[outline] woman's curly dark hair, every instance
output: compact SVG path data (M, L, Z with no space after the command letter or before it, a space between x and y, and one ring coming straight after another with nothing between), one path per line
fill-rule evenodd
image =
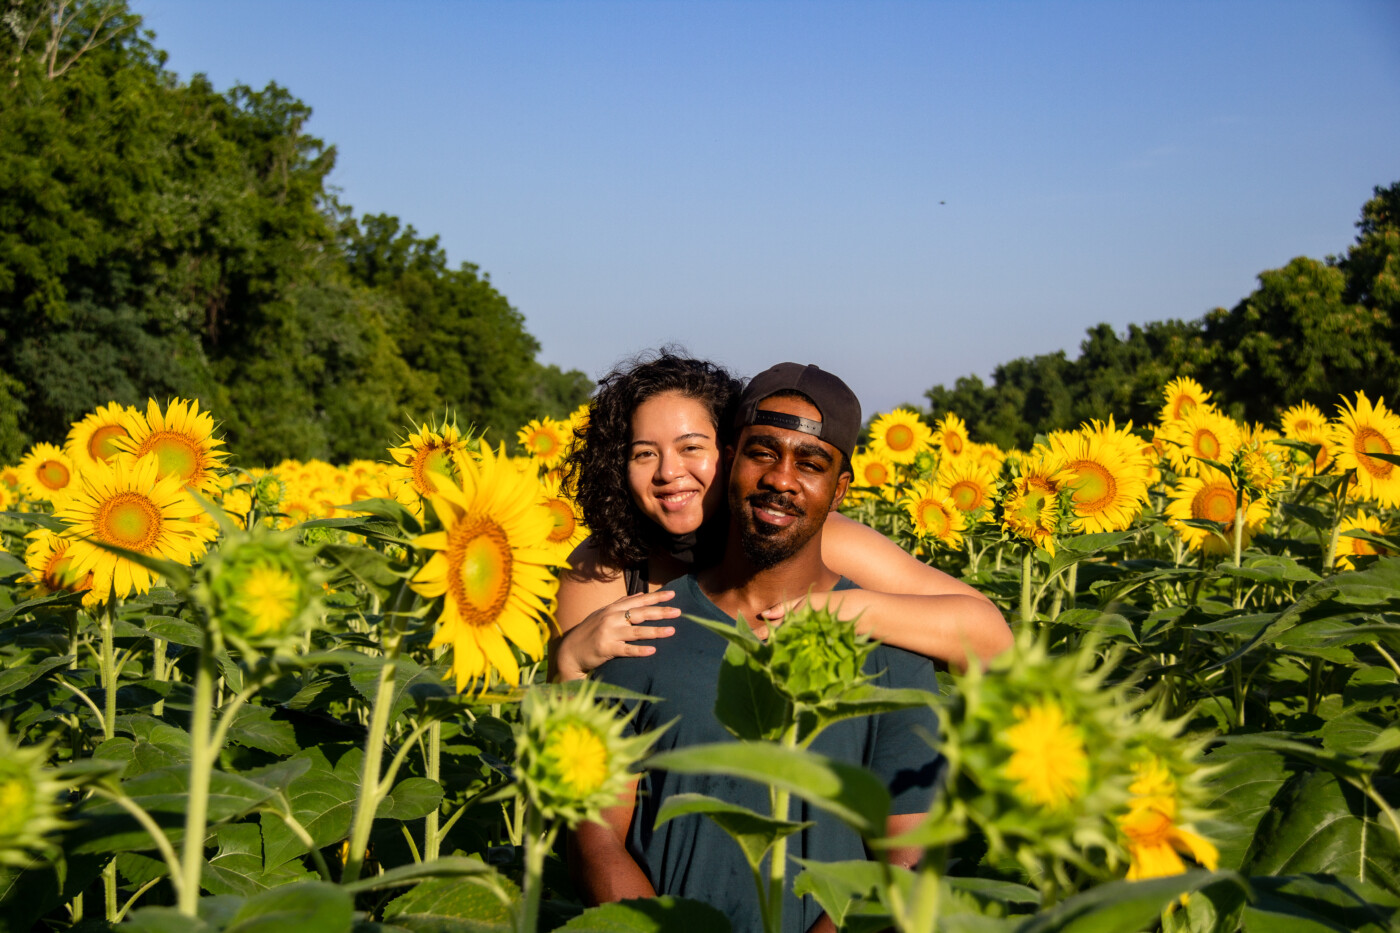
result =
M633 499L628 480L632 416L637 407L659 393L674 392L703 403L717 427L718 441L728 433L743 382L712 362L686 357L670 346L653 353L644 354L623 363L599 381L599 388L591 403L586 428L578 432L563 466L566 486L575 490L575 499L604 561L617 568L636 566L646 560L655 542L655 524L640 512Z

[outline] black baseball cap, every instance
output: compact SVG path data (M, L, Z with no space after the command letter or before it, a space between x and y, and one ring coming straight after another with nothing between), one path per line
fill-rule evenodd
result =
M802 432L819 438L835 447L849 459L852 455L861 430L860 404L855 394L840 378L813 365L784 362L771 367L750 380L741 395L734 424L735 433L748 425L766 425ZM788 391L798 392L809 398L821 414L821 422L789 414L758 409L763 400Z

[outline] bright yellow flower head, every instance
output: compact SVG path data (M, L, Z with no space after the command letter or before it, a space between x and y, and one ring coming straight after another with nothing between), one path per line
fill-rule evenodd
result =
M1392 455L1400 453L1400 417L1389 410L1380 398L1373 406L1362 392L1358 392L1354 406L1344 399L1338 407L1338 419L1331 427L1328 437L1330 449L1340 471L1356 470L1356 487L1362 496L1387 507L1400 507L1400 467L1369 455L1378 453Z
M1129 790L1133 796L1129 803L1129 812L1118 821L1126 840L1131 862L1126 880L1133 881L1180 874L1187 870L1179 854L1185 854L1212 871L1218 867L1219 853L1210 841L1187 829L1176 824L1178 816L1177 786L1168 770L1156 759L1134 766L1135 779Z
M1180 475L1204 475L1211 472L1216 469L1200 462L1202 458L1228 465L1243 439L1240 426L1232 419L1209 408L1197 407L1175 421L1163 423L1159 430L1159 435L1165 443L1166 452L1174 470Z
M210 495L217 489L217 472L228 452L217 450L225 441L214 436L215 422L209 412L200 412L198 400L173 399L163 413L153 397L148 403L145 415L134 409L129 409L121 415L120 425L128 436L109 435L110 445L139 459L151 453L158 459L160 476L175 475L185 487Z
M937 421L932 439L933 443L942 453L945 458L954 458L962 456L967 450L969 443L967 425L960 417L950 411L945 418Z
M518 431L517 438L521 447L543 467L548 470L558 464L567 451L570 438L568 422L561 422L549 417L530 421Z
M97 409L72 425L65 444L65 451L80 468L97 461L106 462L120 451L116 441L130 436L123 422L130 417L139 415L134 408L112 402Z
M402 444L388 450L397 465L389 468L386 474L387 481L395 487L407 486L406 496L428 497L437 493L440 487L457 483L465 462L470 458L466 439L454 424L448 423L437 429L431 424L422 425Z
M910 517L915 533L922 539L935 541L945 547L955 550L962 546L966 520L946 491L926 481L916 481L910 488L909 494L899 501Z
M1215 470L1210 470L1212 475L1183 478L1171 492L1165 513L1169 525L1190 549L1214 556L1233 552L1233 525L1235 518L1237 491L1230 478ZM1270 514L1267 500L1247 497L1242 542L1247 546L1254 534L1260 530ZM1180 523L1184 518L1220 523L1220 534Z
M1359 538L1348 536L1344 532L1356 530L1366 531L1379 536L1390 535L1390 529L1378 517L1358 509L1354 515L1343 520L1338 527L1338 541L1335 562L1337 567L1347 570L1356 569L1351 558L1370 555L1389 555L1390 551L1384 547Z
M1116 429L1111 417L1107 425L1096 421L1072 433L1057 435L1051 438L1051 449L1062 458L1064 468L1074 474L1068 482L1073 529L1082 533L1126 530L1130 526L1147 501L1148 465L1139 440L1130 433L1131 425Z
M945 459L940 465L936 478L937 485L945 489L958 509L966 515L981 514L991 504L995 492L996 480L994 471L980 456L966 455L961 457Z
M41 529L27 535L30 542L25 552L25 562L31 571L19 581L32 586L27 595L34 597L46 596L62 592L85 592L83 603L90 608L101 601L101 596L92 590L92 575L78 576L72 571L68 540L51 530Z
M71 491L77 472L71 459L59 448L52 444L41 442L34 445L20 461L19 470L21 488L29 499L36 501L47 501L57 504Z
M898 464L913 463L918 454L931 448L932 433L915 412L900 408L881 416L874 421L870 430L870 447L872 452L882 455L892 462Z
M1076 726L1065 721L1063 710L1054 700L1046 699L1036 704L1015 706L1016 723L1006 731L1005 742L1012 751L1004 770L1005 776L1015 782L1018 794L1026 801L1051 809L1063 808L1083 793L1089 772L1089 764L1082 734Z
M853 478L851 484L850 499L854 502L872 495L869 490L873 490L875 495L889 499L895 495L897 480L895 463L881 453L869 451L855 453L852 459Z
M482 686L497 673L510 684L519 681L519 667L507 639L533 659L543 655L541 619L548 617L558 582L548 569L556 557L548 539L556 522L543 504L539 482L512 466L502 452L497 456L483 443L480 461L465 459L462 485L438 482L438 492L429 500L444 529L417 537L415 547L436 552L411 582L415 591L430 598L444 598L432 646L451 645L458 691L475 679L484 678Z
M1054 536L1059 527L1061 493L1075 474L1065 469L1062 458L1043 448L1037 447L1033 452L1022 457L1018 466L1020 473L1002 499L1002 527L1054 555Z
M1157 420L1164 425L1180 420L1195 410L1205 408L1214 409L1208 400L1212 396L1198 382L1188 377L1180 377L1166 384L1163 390L1164 403Z
M566 566L568 557L590 532L583 522L581 512L573 499L562 492L560 479L547 477L541 483L543 502L551 515L553 526L548 536L549 544L554 548L556 556L554 564L561 567Z

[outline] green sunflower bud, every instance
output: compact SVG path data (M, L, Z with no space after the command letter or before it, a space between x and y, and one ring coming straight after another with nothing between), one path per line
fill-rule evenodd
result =
M267 474L259 478L255 486L255 494L260 510L271 513L277 511L285 495L286 488L284 482L275 474Z
M835 700L865 679L862 670L866 659L877 643L857 633L852 622L839 619L827 610L804 606L793 612L775 629L766 647L760 649L760 661L765 661L777 689L797 703L814 706Z
M12 740L6 728L0 724L0 865L23 866L31 864L36 857L50 856L58 850L50 834L69 825L59 818L59 797L67 788L44 767L48 749L42 747L20 747Z
M316 623L321 613L323 586L309 554L288 533L259 530L228 537L219 549L211 554L202 568L199 595L223 636L242 648L289 646Z
M556 689L530 691L521 706L521 721L515 726L517 754L515 769L517 779L530 804L548 821L562 820L571 828L586 820L600 821L602 809L616 805L630 783L633 764L647 752L659 731L633 736L624 735L630 716L617 716L615 708L595 702L597 685L586 681L580 690L567 692Z
M336 528L320 526L316 526L309 528L302 528L301 533L303 543L309 547L314 547L330 543L345 543L347 535L341 530Z

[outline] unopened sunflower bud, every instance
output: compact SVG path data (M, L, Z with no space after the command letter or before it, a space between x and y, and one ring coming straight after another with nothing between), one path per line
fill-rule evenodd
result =
M50 834L69 825L59 818L59 797L67 788L44 767L47 751L44 747L23 747L16 744L4 726L0 724L0 865L22 867L31 865L36 858L51 855L57 850Z
M284 497L286 489L284 482L275 474L267 474L259 478L255 486L255 494L259 508L268 512L277 512Z
M804 606L791 613L770 637L768 663L776 688L797 702L813 706L838 697L863 680L862 669L866 658L876 645L873 641L856 633L853 622L838 619L831 611Z
M308 553L286 533L258 531L228 537L220 548L211 554L201 570L200 596L223 636L241 647L278 647L287 645L314 625L320 614L323 587Z

